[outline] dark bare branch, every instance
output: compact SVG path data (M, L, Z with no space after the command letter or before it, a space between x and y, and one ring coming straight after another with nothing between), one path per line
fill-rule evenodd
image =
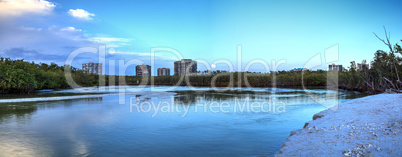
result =
M390 35L390 33L387 33L385 26L384 27L386 42L385 40L380 38L378 35L374 33L375 36L386 45L389 47L393 63L394 67L396 72L397 80L398 81L400 82L400 78L398 72L398 70L396 64L396 60L394 56L394 50L391 44L389 39Z
M386 45L388 46L386 42L382 39L375 33L373 32L374 35L381 41Z

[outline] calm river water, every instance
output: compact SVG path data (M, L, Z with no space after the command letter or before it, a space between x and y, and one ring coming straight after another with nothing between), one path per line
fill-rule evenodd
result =
M123 90L130 93L123 95L118 95L116 89L112 92L95 88L82 88L78 90L42 91L32 96L8 95L0 97L0 156L156 156L273 156L279 149L289 135L290 131L302 128L305 122L309 121L315 113L327 109L325 106L337 103L331 100L318 103L302 89L267 88L243 89L236 89L228 91L215 91L209 88L195 88L191 90L186 87L178 87L172 90L167 87L160 86L153 89L149 87L143 88L127 87ZM364 96L363 94L352 92L338 91L339 102ZM328 91L324 89L310 89L311 94L322 98L336 91ZM50 100L51 96L56 96L61 99ZM70 96L79 93L81 97ZM31 97L26 100L20 97Z

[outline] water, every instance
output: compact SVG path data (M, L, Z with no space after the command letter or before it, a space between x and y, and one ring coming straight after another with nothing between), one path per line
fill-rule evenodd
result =
M213 91L208 88L195 88L196 91L191 91L186 87L179 87L174 90L161 86L156 88L156 92L152 92L150 88L143 89L131 87L125 87L124 91L135 92L125 95L107 95L99 97L51 101L12 103L0 103L0 156L271 156L276 153L289 135L290 131L302 128L304 123L312 119L312 115L327 108L315 102L302 89L279 89L275 90L263 88L249 89L221 92ZM79 93L113 93L117 91L98 90L94 88L84 88L79 90L41 91L37 95L44 96L53 94L67 96ZM268 102L256 111L241 111L236 105L244 102L257 103ZM359 93L340 91L339 96L340 102L355 98L365 96ZM322 98L328 92L334 92L321 89L309 90ZM123 98L126 102L119 105L119 98ZM152 109L148 107L159 107L159 113ZM245 109L252 108L252 104L246 104ZM10 95L2 98L0 100L10 99ZM219 107L223 108L219 112L215 112ZM335 103L328 101L322 103L331 104ZM138 105L130 105L130 99L132 103ZM152 102L156 106L149 106ZM204 108L211 109L204 112ZM162 113L161 108L166 109Z

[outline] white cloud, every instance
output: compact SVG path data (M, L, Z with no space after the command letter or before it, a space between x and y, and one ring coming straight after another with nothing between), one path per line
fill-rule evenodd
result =
M63 27L65 28L61 28L60 31L68 31L72 32L81 31L81 29L77 29L73 27Z
M96 43L105 44L110 47L119 47L129 45L127 44L133 40L128 38L123 38L107 37L91 37L90 40L96 42Z
M31 27L21 26L20 29L26 31L41 31L42 29L43 28L39 28Z
M163 53L159 53L143 52L124 52L118 51L113 54L122 55L127 55L143 57L150 57L152 56L156 58L167 60L177 60L177 58L172 56L167 56Z
M122 38L106 37L93 37L92 40L103 43L112 42L128 42L132 40L130 39Z
M75 49L80 47L87 46L96 46L99 44L92 41L83 34L81 30L73 27L62 27L54 25L48 28L38 27L19 26L11 25L0 26L0 49L7 50L5 49L12 50L16 48L21 48L29 50L36 50L42 54L55 55L60 55L62 60L69 52ZM33 57L20 53L21 57L34 59ZM18 52L17 50L12 52Z
M55 6L54 4L48 1L44 0L2 0L4 1L0 1L0 17L20 16L26 14L42 14L42 15L46 14L50 14L53 10Z
M63 26L53 25L46 27L18 26L17 24L13 23L5 25L0 22L0 55L3 57L23 58L27 60L42 61L51 61L63 64L67 56L73 51L81 47L97 47L101 44L105 44L109 47L120 47L125 44L132 39L118 38L112 36L102 35L98 35L94 38L85 35L83 30L70 26ZM85 56L79 56L82 58L90 59L91 57ZM124 58L124 56L115 56L118 57Z
M145 56L157 56L161 55L161 53L157 53L143 52L123 52L117 51L119 52L115 52L116 54L129 55Z
M83 20L92 20L92 16L96 16L94 15L96 14L90 13L88 11L81 9L70 9L68 12L70 15L76 18Z

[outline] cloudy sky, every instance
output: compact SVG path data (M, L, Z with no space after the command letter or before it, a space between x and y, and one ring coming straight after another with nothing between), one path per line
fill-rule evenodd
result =
M117 1L63 0L0 0L0 56L46 63L54 62L61 65L65 63L68 56L75 50L85 47L99 48L100 45L105 45L106 57L105 64L108 68L111 62L118 66L120 60L124 64L132 60L137 64L143 63L150 64L150 56L155 57L154 68L164 67L173 68L173 61L182 58L198 59L200 63L216 64L215 70L228 68L222 62L228 61L236 68L241 63L243 71L251 61L258 59L267 63L270 67L273 60L283 60L287 62L278 66L278 70L287 70L297 67L302 67L317 54L321 54L321 65L314 68L323 69L327 66L328 60L324 55L324 51L336 44L339 49L339 60L334 62L348 67L350 61L360 62L364 59L370 61L373 57L376 50L387 48L373 35L375 31L380 37L384 36L383 25L391 34L391 39L394 44L402 39L402 16L401 1L292 1L275 1L255 0L251 1L215 0L175 0L171 1L159 0L127 0ZM90 61L99 62L97 54L85 53L77 56L73 61L73 66L81 68L81 64ZM262 64L249 65L251 71L262 71ZM129 66L127 71L119 74L128 75L134 75L134 66ZM242 62L238 62L237 49L239 44L242 49ZM152 48L171 48L154 54L150 54ZM210 67L199 64L199 71ZM182 55L178 57L171 52L173 49Z

